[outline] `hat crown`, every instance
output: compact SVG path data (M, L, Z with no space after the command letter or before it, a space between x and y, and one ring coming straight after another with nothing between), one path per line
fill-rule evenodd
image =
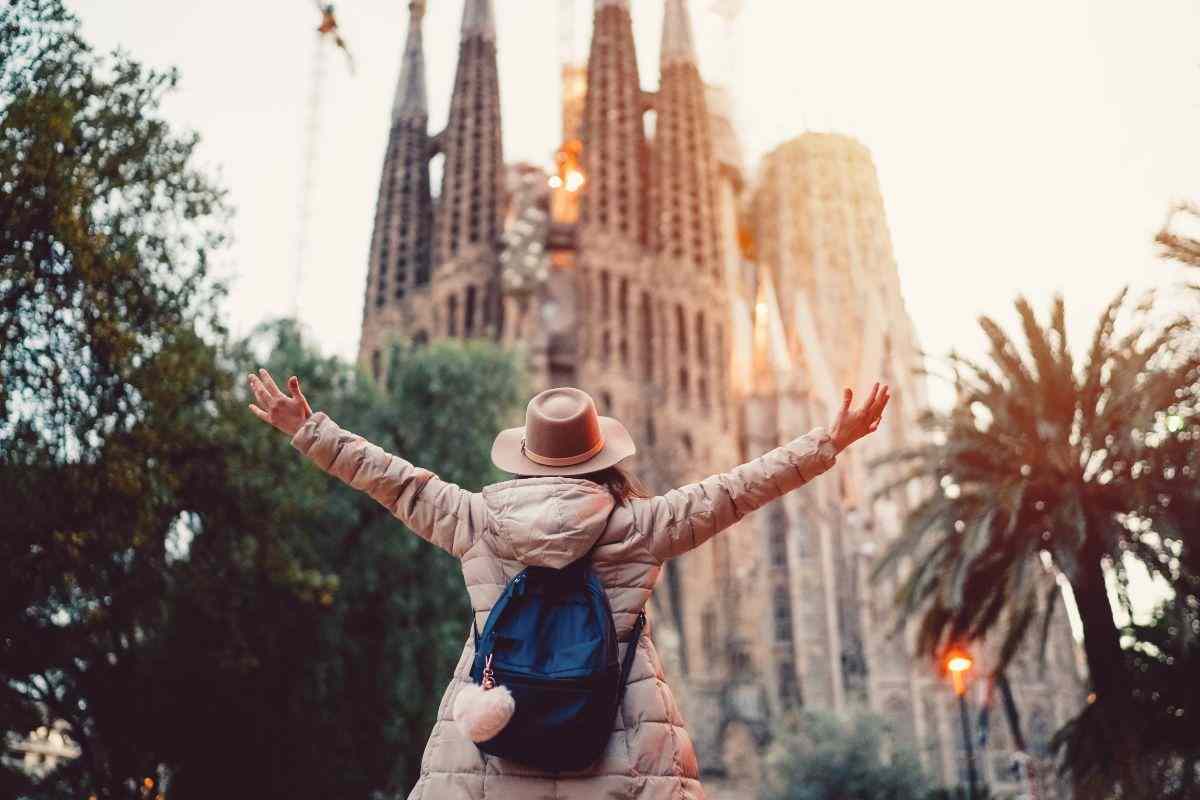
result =
M527 456L549 460L571 459L595 453L604 445L595 403L586 392L572 387L562 387L545 390L534 397L527 406L524 447Z

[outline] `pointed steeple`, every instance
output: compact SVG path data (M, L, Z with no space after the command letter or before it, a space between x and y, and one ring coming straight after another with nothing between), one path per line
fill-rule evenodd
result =
M495 42L495 24L492 0L465 0L461 32L462 38L466 39L473 36L477 36Z
M719 278L718 233L716 210L716 165L704 85L696 61L689 17L685 0L665 0L660 85L656 100L657 121L653 152L650 239L656 251L671 261L688 265L700 275Z
M409 3L410 17L400 76L397 86L393 106L393 121L401 118L412 119L428 117L428 108L424 59L422 26L426 8L426 0L413 0Z
M697 60L693 40L690 17L685 0L666 0L660 54L660 66L664 68L670 64L681 63L697 64Z
M646 146L642 118L642 97L628 0L595 0L593 32L587 68L587 91L583 120L583 163L585 179L582 212L583 226L602 229L635 243L645 242L646 200Z
M494 19L492 0L468 0L464 5L458 63L447 126L443 136L444 172L437 224L437 261L439 265L454 258L466 249L481 247L493 251L499 237L502 159L499 94Z
M411 291L429 283L432 262L431 239L433 212L429 171L430 141L427 128L428 121L421 25L425 7L425 0L414 0L410 5L410 20L392 112L387 146L381 175L370 252L364 312L363 358L377 347L377 342L367 342L366 332L373 317L391 307L398 308L401 325L408 321L407 300ZM389 332L404 335L411 331L395 330Z
M465 287L460 301L456 294L447 297L448 334L472 336L496 332L499 324L499 256L503 191L503 166L500 103L493 0L465 0L458 60L447 125L439 140L444 157L442 187L435 223L434 271L452 270Z

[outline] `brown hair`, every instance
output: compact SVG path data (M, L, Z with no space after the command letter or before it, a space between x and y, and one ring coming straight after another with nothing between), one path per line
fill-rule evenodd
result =
M593 472L568 477L590 480L606 488L617 503L633 498L649 498L651 494L645 485L630 471L619 463L612 466ZM515 475L517 479L539 476Z
M605 487L613 497L615 501L619 503L632 498L650 498L650 493L643 483L630 471L619 463L598 471L577 476L581 478L591 480Z

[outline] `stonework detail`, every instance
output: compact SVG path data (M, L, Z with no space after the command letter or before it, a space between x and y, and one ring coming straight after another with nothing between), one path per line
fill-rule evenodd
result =
M374 227L369 253L368 276L363 308L364 327L359 356L378 376L383 370L379 334L398 325L415 330L421 326L410 312L413 297L428 294L432 263L433 204L430 187L428 117L422 31L425 2L418 0L410 4L410 21L391 118L391 124L380 182Z
M645 240L646 143L644 136L641 92L629 7L620 3L599 3L596 8L588 62L581 138L587 145L583 150L583 171L589 186L583 195L582 218L588 226L639 243Z
M596 0L588 65L564 67L563 143L555 171L502 161L496 34L491 0L466 0L453 98L446 130L428 136L420 0L410 3L411 18L380 187L365 296L360 363L383 378L389 343L487 337L524 353L535 390L569 384L590 392L602 413L622 418L639 443L632 469L658 492L734 466L833 419L843 385L863 392L877 379L891 384L893 399L882 432L841 455L834 470L667 566L650 605L656 640L714 797L745 796L757 786L773 720L793 708L870 709L889 719L895 740L916 750L937 780L957 784L962 754L953 694L931 665L914 659L902 636L893 636L888 611L904 566L875 580L870 567L920 493L915 483L880 500L874 490L896 476L867 464L887 451L918 441L917 415L926 404L920 347L903 299L875 165L867 148L846 135L805 133L772 150L749 181L726 93L701 81L686 0L665 0L659 90L641 90L628 0ZM1065 622L1053 632L1050 669L1041 674L1023 656L1011 680L1036 748L1082 701L1073 643ZM1005 790L1011 742L995 734L984 751L980 767L994 789ZM444 154L443 184L436 210L429 191L429 159ZM648 112L656 114L653 137L646 135Z

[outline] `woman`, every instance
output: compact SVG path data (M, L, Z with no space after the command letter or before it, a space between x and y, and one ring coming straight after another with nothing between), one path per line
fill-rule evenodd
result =
M376 499L418 535L460 558L476 622L480 630L506 583L527 565L561 568L587 554L608 595L623 656L637 616L649 598L664 562L700 545L753 510L801 485L834 465L837 453L877 428L890 395L877 383L863 407L851 411L852 392L848 388L832 429L818 428L737 468L656 497L646 497L617 465L636 451L628 431L615 419L598 416L591 397L576 388L547 389L528 404L525 426L499 432L491 456L497 467L520 478L486 486L481 493L467 492L337 426L324 412L312 413L295 376L289 379L290 397L281 392L266 369L248 380L258 402L249 410L291 437L292 445L326 471ZM639 639L627 687L604 756L582 772L548 773L482 754L453 721L455 693L467 683L475 646L470 635L441 704L410 800L555 800L565 798L703 799L695 753L647 628Z

